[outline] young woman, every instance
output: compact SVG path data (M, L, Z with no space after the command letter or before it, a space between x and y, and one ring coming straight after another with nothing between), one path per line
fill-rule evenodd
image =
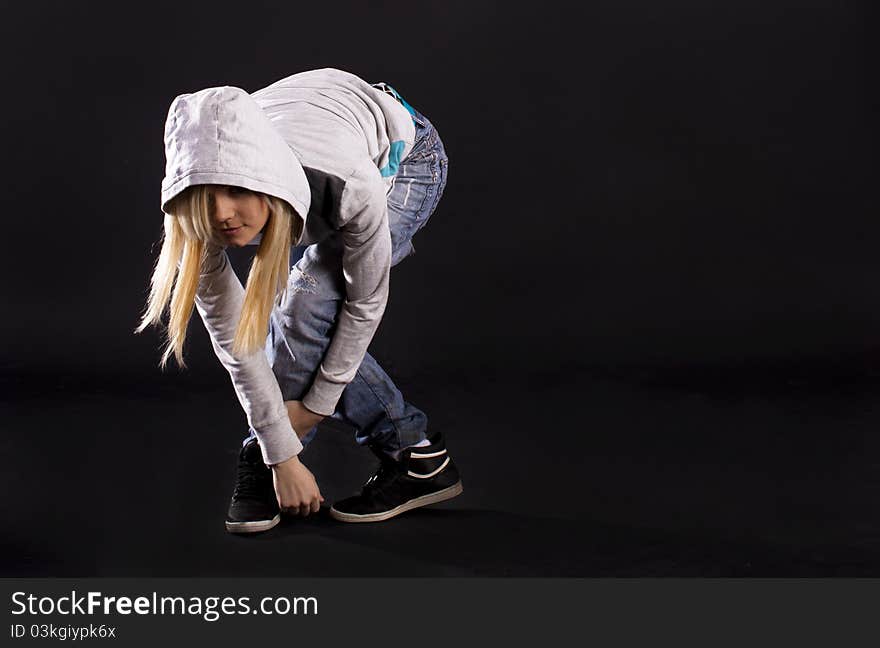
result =
M367 349L382 318L388 297L390 268L415 251L411 239L434 211L446 184L448 162L444 146L432 124L385 83L370 84L350 73L330 68L294 74L252 94L234 86L213 87L174 98L165 125L166 174L161 187L165 237L154 271L146 309L137 332L161 323L167 306L167 341L161 361L163 368L172 354L181 367L187 326L194 305L211 338L216 355L228 372L251 429L239 454L238 473L225 525L230 532L260 532L278 524L280 510L304 516L318 511L323 498L312 474L297 457L324 417L333 416L354 426L358 443L368 445L380 459L380 468L358 495L333 504L329 514L345 522L381 521L413 508L449 499L462 491L461 481L439 432L428 433L426 414L407 402ZM234 274L224 247L259 245L244 289Z

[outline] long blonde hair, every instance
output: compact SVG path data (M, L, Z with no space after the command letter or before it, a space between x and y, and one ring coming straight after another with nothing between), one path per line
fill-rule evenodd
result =
M220 245L210 219L210 185L194 185L186 189L170 201L164 220L164 234L161 249L151 279L150 292L144 313L135 333L140 333L150 325L160 326L167 305L169 313L164 350L159 366L164 369L172 354L181 368L186 367L183 357L183 348L200 278L211 248ZM258 194L268 202L269 216L248 274L241 314L236 330L232 352L234 356L248 355L263 348L268 330L268 321L273 306L283 298L287 282L291 241L299 240L304 224L303 220L286 201L266 194Z

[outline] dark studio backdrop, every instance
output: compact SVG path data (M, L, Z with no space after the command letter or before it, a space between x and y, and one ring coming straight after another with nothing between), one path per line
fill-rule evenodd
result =
M581 3L90 3L32 2L6 6L2 22L4 223L2 349L2 575L880 575L880 444L877 440L880 347L876 199L876 87L870 75L867 2L608 2ZM232 538L222 530L236 452L247 423L197 316L191 322L186 371L159 371L158 332L134 336L159 241L164 118L174 96L210 86L235 85L252 92L289 74L319 67L339 67L372 82L387 81L436 125L450 158L449 182L438 209L414 241L417 252L392 270L390 303L370 350L446 438L463 474L465 493L454 501L379 525L341 525L323 518L287 523L260 538ZM347 430L330 426L306 452L326 496L353 492L372 467Z

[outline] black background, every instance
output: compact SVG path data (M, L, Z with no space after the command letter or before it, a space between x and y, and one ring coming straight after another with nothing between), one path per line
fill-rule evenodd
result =
M870 75L868 3L616 2L590 3L205 3L79 4L32 2L7 9L2 20L4 225L2 351L4 575L276 574L341 575L791 575L880 573L877 418L880 304L876 289L876 89ZM393 269L390 304L371 350L411 400L442 428L464 476L465 494L453 502L381 525L338 525L320 516L249 540L224 535L222 521L244 417L197 317L190 328L186 372L160 372L157 332L134 336L159 241L164 118L174 96L210 86L235 85L252 92L293 72L333 66L391 85L436 125L450 158L450 178L440 207L414 241L418 253ZM307 453L325 494L348 493L370 472L369 460L345 430L330 427Z

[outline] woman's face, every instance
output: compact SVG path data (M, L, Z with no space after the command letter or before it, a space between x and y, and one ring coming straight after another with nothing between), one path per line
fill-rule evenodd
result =
M238 247L246 246L263 228L268 220L269 212L268 202L260 195L252 191L240 187L224 185L212 185L209 189L209 202L212 223L220 240L227 245Z

